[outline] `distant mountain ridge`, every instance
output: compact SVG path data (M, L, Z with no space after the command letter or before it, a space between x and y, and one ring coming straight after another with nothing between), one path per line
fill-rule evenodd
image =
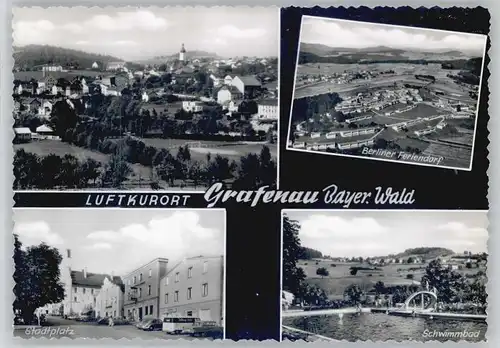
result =
M422 50L389 47L385 46L365 47L361 48L333 47L321 44L316 44L304 42L300 42L300 52L305 52L314 54L320 56L326 56L342 52L343 53L389 53L400 54L405 52L412 53L416 53L432 55L432 54L451 55L469 57L473 57L482 56L483 52L482 51L466 50L462 50L456 49L452 50L448 49L432 49L426 48Z
M83 69L87 69L91 68L94 62L102 66L110 62L121 62L125 60L113 56L87 52L78 50L47 45L26 45L28 46L13 47L13 55L16 67L32 68L44 65L52 64L67 67L71 66Z

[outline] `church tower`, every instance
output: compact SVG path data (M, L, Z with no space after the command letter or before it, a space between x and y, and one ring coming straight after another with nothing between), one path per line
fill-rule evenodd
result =
M66 248L60 267L61 275L61 280L63 284L65 291L65 296L63 301L64 315L71 315L72 303L72 284L71 271L72 265L71 250Z
M185 60L185 55L186 51L184 45L185 44L182 44L181 49L179 53L179 61L184 62Z

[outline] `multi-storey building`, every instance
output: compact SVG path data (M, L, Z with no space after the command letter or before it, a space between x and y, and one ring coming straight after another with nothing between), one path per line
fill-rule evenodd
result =
M103 282L103 284L98 295L97 295L95 313L97 317L107 317L120 318L124 317L124 311L123 307L124 299L124 285L120 277L106 277Z
M161 281L160 288L160 315L172 315L193 316L205 321L214 321L222 326L223 316L223 298L224 264L222 256L199 256L184 259L172 268Z
M160 280L166 275L168 260L164 258L157 258L131 272L122 278L125 287L124 310L124 317L138 321L142 320L146 317L159 318L159 304Z

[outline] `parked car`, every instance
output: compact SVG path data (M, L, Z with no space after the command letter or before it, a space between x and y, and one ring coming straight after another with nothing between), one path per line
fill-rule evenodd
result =
M158 319L152 319L147 321L142 325L141 329L147 331L160 331L162 330L163 324L162 320Z
M109 318L99 318L101 319L97 320L96 324L99 325L108 325L109 323Z
M185 332L194 337L209 337L215 339L223 339L223 328L219 326L213 321L200 321L196 322L192 328Z

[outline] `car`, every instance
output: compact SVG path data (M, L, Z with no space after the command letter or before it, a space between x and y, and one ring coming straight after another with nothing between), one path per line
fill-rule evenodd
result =
M141 329L145 331L161 331L163 326L163 322L159 319L152 319L147 321L142 325Z
M139 321L139 322L135 324L135 327L139 329L143 329L142 328L147 321L148 320L143 320Z
M108 325L109 323L109 318L99 318L101 319L97 320L96 324L99 325Z

